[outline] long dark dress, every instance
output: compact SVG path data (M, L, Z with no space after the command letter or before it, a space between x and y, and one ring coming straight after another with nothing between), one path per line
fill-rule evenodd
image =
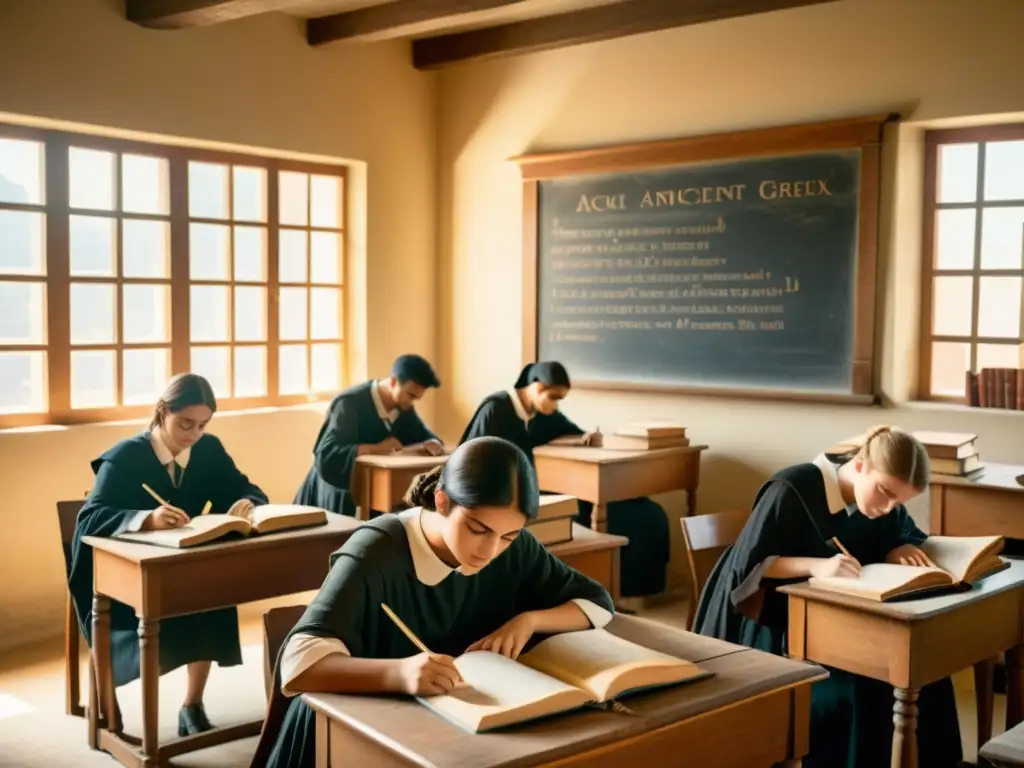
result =
M573 599L584 599L611 613L612 602L604 587L553 557L527 530L520 533L512 544L484 569L468 577L454 571L433 587L418 579L406 527L398 517L390 514L366 523L334 554L331 571L320 591L282 645L282 656L291 637L297 633L341 640L352 657L385 659L410 657L419 651L395 626L380 607L385 602L433 652L455 656L462 654L466 648L520 613L557 607ZM251 768L311 768L315 763L315 715L299 696L289 699L281 692L280 663L276 665L274 695Z
M637 498L610 503L607 508L607 532L629 538L629 544L622 549L621 562L620 594L624 597L649 595L665 591L666 571L670 556L668 519L662 506L649 498ZM465 429L459 443L485 435L501 437L516 444L533 460L533 449L561 437L584 434L583 430L558 410L550 415L536 414L526 423L517 411L510 392L495 392L482 401ZM579 500L577 521L584 526L590 527L593 507L591 502Z
M93 583L92 548L81 541L84 536L112 537L126 531L131 520L140 510L153 509L158 505L142 487L143 482L166 500L192 517L199 515L208 499L211 503L211 513L226 513L236 501L247 498L255 504L267 504L267 496L236 467L218 438L207 433L191 447L191 456L178 488L174 487L167 469L160 462L151 443L151 433L147 431L120 442L91 463L96 480L78 516L73 541L69 586L81 629L91 646ZM161 620L159 640L160 674L192 662L213 660L223 667L242 664L237 609L233 607ZM139 677L139 655L138 620L133 609L119 602L111 600L111 661L115 685L123 685Z
M861 564L882 563L890 550L905 543L920 545L926 538L901 504L883 517L870 519L852 507L843 509L833 470L821 464L802 464L780 471L759 490L749 519L736 541L720 558L701 593L694 625L695 632L785 656L789 599L775 588L805 579L776 580L762 576L776 557L832 557L839 552L829 541L834 535ZM893 731L893 688L885 683L829 667L830 678L812 686L809 754L803 761L804 768L872 768L889 765ZM921 767L942 768L956 766L963 756L952 680L948 678L922 688L919 699L918 742Z
M403 446L440 439L428 429L415 410L400 411L393 423L386 422L378 412L373 400L371 380L354 386L340 393L332 401L313 448L313 463L294 498L294 503L310 505L354 517L357 508L350 494L352 475L358 454L358 445L378 443L393 435Z

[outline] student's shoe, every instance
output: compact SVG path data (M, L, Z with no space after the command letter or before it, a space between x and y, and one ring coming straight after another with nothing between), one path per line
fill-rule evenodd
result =
M179 711L178 724L178 735L181 737L203 732L213 729L214 727L207 717L203 704L186 705L182 706Z

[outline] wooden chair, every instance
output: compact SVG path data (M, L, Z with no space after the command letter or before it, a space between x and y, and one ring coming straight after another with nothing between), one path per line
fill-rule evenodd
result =
M81 634L70 590L67 593L65 623L65 706L67 715L84 716L87 708L80 702L80 662L79 655ZM78 514L85 500L57 501L57 514L66 570L66 577L70 575L72 555L71 549ZM90 676L92 673L92 663L90 658L89 664Z
M682 531L687 550L687 556L694 593L689 606L685 629L691 630L701 592L707 579L721 555L737 538L749 515L748 510L735 510L720 513L690 516L681 518Z
M263 613L264 643L264 679L266 696L269 703L273 694L274 672L278 654L287 635L297 623L305 611L307 606L303 605L296 605L271 608Z

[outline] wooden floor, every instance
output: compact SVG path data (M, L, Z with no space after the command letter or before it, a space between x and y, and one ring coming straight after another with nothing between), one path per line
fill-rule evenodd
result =
M63 647L61 637L0 655L0 767L37 768L68 765L77 768L113 768L116 764L108 755L88 750L83 719L64 716ZM258 616L268 603L245 607L239 612L244 663L240 667L212 670L206 703L210 718L218 725L260 718L265 708L262 674L262 631ZM247 739L175 759L171 765L201 768L248 768L256 739ZM972 674L968 671L955 676L961 728L966 758L972 761L977 753ZM160 704L160 739L173 737L185 680L183 669L161 677ZM127 731L140 733L140 692L137 681L117 690ZM682 627L686 605L671 603L641 610L643 616ZM1001 732L1005 709L1005 696L995 697L995 731Z

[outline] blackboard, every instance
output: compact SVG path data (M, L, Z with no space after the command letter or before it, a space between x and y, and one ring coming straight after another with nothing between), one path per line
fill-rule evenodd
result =
M878 144L859 137L851 146L797 147L790 151L716 159L705 150L701 160L608 172L574 173L530 180L526 216L533 230L526 290L533 313L531 358L564 362L576 385L749 394L753 392L811 399L872 399L872 335ZM744 145L733 137L732 152Z

